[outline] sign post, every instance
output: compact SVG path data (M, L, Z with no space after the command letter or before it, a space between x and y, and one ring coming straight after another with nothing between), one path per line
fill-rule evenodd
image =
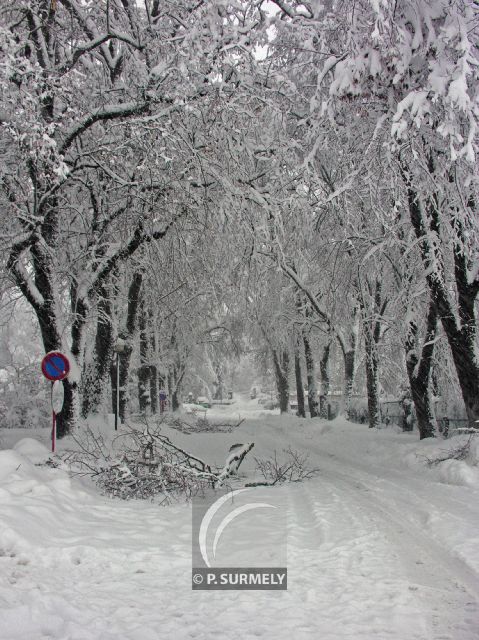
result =
M56 445L56 417L62 410L64 398L63 391L63 385L59 382L67 377L70 371L70 364L68 358L62 353L57 351L53 351L46 354L43 359L41 365L42 373L47 379L51 381L52 430L51 440L52 444L52 453L55 453Z

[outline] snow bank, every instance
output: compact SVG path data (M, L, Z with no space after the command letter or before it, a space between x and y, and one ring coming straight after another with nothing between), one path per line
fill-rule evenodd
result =
M45 462L51 455L44 445L31 438L26 438L19 441L13 450L0 450L0 555L14 555L31 552L37 545L51 547L57 534L58 523L65 520L64 512L81 511L83 503L90 501L92 497L77 483L73 484L67 472L61 469L38 465Z
M443 440L419 442L417 433L403 434L391 429L374 430L339 419L331 422L270 415L259 418L253 404L248 415L246 401L240 411L246 421L231 432L185 433L164 425L165 436L211 463L222 467L233 443L255 442L254 456L264 459L289 447L310 456L310 463L321 472L311 481L269 488L266 502L279 506L285 515L288 541L288 592L192 592L191 587L191 509L182 503L164 508L145 502L107 499L60 468L36 465L48 456L48 447L26 438L12 450L0 452L0 638L11 640L149 640L223 637L227 633L243 638L279 639L370 640L446 637L474 640L477 636L477 610L472 594L479 583L478 493L475 487L451 484L453 475L465 483L463 465L475 474L478 449L474 443L467 460L429 467L426 460L452 444ZM262 552L270 553L271 526L258 508L259 517L241 524L241 539L259 541ZM120 442L110 425L99 420L95 427L109 448ZM239 474L254 474L254 457L247 455ZM58 442L60 451L75 444L70 437ZM224 417L234 423L233 407Z
M468 486L479 490L479 437L475 436L471 440L469 435L459 435L446 440L431 438L415 443L414 447L409 447L407 451L403 451L402 457L406 466L417 471L424 470L431 478L443 483L458 486ZM468 449L464 453L464 459L455 459L463 448Z
M184 507L163 509L140 502L122 502L84 495L77 480L69 481L62 470L37 467L20 450L38 452L39 448L31 442L22 442L17 450L0 453L0 540L2 568L0 575L1 624L0 637L15 640L50 638L56 640L155 640L159 638L218 637L224 634L225 618L233 636L272 638L293 637L297 616L304 616L303 632L295 637L332 637L327 631L335 628L332 617L349 604L336 601L345 588L353 592L352 580L342 573L336 577L336 563L330 569L332 583L325 595L311 591L317 579L317 568L310 568L317 553L306 541L306 557L298 555L291 567L297 571L296 586L284 594L193 593L190 587L191 555L191 513ZM237 436L223 433L187 434L172 431L171 435L189 442L190 448L203 450L224 463L226 452ZM264 543L264 552L268 553L269 527L263 516L256 520L258 528L248 534ZM287 420L280 420L280 436L275 440L278 451L289 443L283 437L292 426ZM275 426L250 421L244 428L249 432L264 428L267 436ZM355 604L349 606L348 628L357 630ZM382 586L371 580L368 598L379 598ZM272 491L286 503L289 493L283 487ZM305 552L295 534L290 547ZM292 495L295 504L300 504L302 491L297 489ZM387 626L393 613L386 611L382 625ZM306 516L307 504L299 509L301 521ZM306 593L310 593L311 602L303 612ZM270 442L264 445L264 453L270 453ZM305 579L309 590L300 587ZM292 423L299 431L299 423L294 419ZM393 591L394 603L400 597ZM410 594L404 606L409 608ZM337 609L331 614L331 604ZM363 634L354 635L363 640Z
M34 464L43 464L50 458L52 454L46 446L34 438L23 438L13 446L13 450L27 459Z
M8 478L8 476L18 470L24 465L32 466L31 464L27 459L15 452L10 450L0 451L0 482L2 482Z
M479 469L472 467L464 461L451 459L443 461L439 465L439 477L440 481L449 484L463 486L479 487Z

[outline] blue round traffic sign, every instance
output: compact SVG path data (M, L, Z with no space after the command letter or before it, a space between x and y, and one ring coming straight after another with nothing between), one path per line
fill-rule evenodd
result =
M68 358L62 353L57 351L53 351L46 354L43 359L41 365L43 375L49 380L53 381L62 380L67 377L70 370L70 364Z

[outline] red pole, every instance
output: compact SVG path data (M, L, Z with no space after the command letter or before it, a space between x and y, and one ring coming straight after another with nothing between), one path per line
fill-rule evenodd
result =
M52 438L51 436L52 442L52 453L55 453L56 443L56 415L54 411L52 411Z
M53 408L53 397L54 381L52 381L51 384L51 395L52 417L52 432L51 437L52 453L55 453L56 443L56 416L55 412Z

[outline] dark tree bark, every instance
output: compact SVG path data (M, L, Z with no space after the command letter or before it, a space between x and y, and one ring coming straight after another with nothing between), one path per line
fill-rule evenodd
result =
M150 306L148 317L148 323L150 336L149 347L151 355L150 362L150 371L149 375L150 391L151 412L154 416L157 414L159 409L158 405L159 397L159 383L158 368L156 363L157 361L157 347L155 331L154 319L152 311Z
M324 348L320 360L321 390L320 397L319 414L321 418L328 419L327 399L329 394L330 387L329 364L331 349L331 341Z
M138 400L140 413L147 414L151 406L150 395L150 380L151 368L149 364L149 350L147 330L147 319L145 313L143 297L139 304L139 313L138 317L139 335L140 366L138 372Z
M367 279L366 284L369 293L370 305L366 304L362 292L359 296L365 342L365 356L366 378L369 424L369 428L378 428L380 420L379 387L378 375L379 365L379 358L378 347L381 335L381 320L386 310L388 302L387 300L382 301L382 283L377 277L373 287Z
M174 391L173 369L173 367L168 368L167 381L167 387L170 404L172 404L172 398Z
M98 305L98 312L94 350L92 356L92 361L85 369L82 386L82 416L85 418L92 413L98 412L104 399L109 370L112 366L113 344L112 308L111 293L106 285L99 290Z
M343 353L344 363L344 389L343 394L344 410L347 418L350 419L350 407L353 387L354 379L355 353L355 349L349 349Z
M142 272L136 272L133 277L128 292L127 319L125 329L119 333L119 338L124 341L124 351L119 354L120 384L119 410L120 414L120 419L124 422L128 403L128 384L131 356L133 348L132 341L137 325L140 296L143 278ZM111 372L112 390L112 398L113 412L116 412L116 367L112 366Z
M174 366L172 374L173 385L171 395L171 408L173 412L176 412L179 408L180 405L178 391L179 393L178 384L178 372Z
M316 384L315 363L308 334L304 330L303 335L303 342L305 358L308 392L308 403L310 415L311 418L317 417L319 414L318 397Z
M223 389L224 385L223 378L223 373L221 365L219 362L216 362L214 366L215 373L216 377L215 386L214 398L212 399L223 401L223 393L224 393Z
M437 330L437 314L434 302L431 298L429 305L426 330L424 341L420 354L418 354L417 334L418 330L417 323L413 320L409 322L408 333L406 339L406 367L420 435L420 439L435 436L435 425L434 414L431 401L430 383L434 349L434 342Z
M169 395L171 403L171 410L174 412L178 410L180 406L180 401L179 396L181 388L181 384L185 373L186 372L186 368L184 364L176 364L171 367L168 376L168 383Z
M296 390L298 405L297 415L300 417L306 417L305 406L304 388L303 387L301 367L300 356L298 351L296 348L294 357L295 359L295 374Z
M158 373L157 368L153 363L150 367L149 379L150 387L149 393L150 395L151 411L152 415L156 415L158 412L158 396L159 392L158 383Z
M443 257L438 242L433 247L430 237L440 238L440 224L441 220L438 197L435 193L427 199L424 208L406 165L403 161L401 165L402 177L407 189L408 204L411 223L418 241L425 272L425 277L438 315L448 340L464 402L469 425L475 428L479 419L479 366L475 354L475 341L477 329L475 313L475 303L479 290L479 277L469 283L467 260L463 250L464 230L458 215L455 220L453 227L456 234L456 242L454 250L454 272L457 296L454 306L442 273ZM431 156L429 162L429 172L434 173L434 164ZM473 210L472 203L468 203L471 215L477 215ZM443 214L452 216L454 212L446 210ZM456 318L456 309L460 322Z
M297 400L298 404L297 415L300 417L306 417L306 413L304 391L302 376L300 351L304 326L303 328L297 337L297 341L295 345L295 351L294 355L295 361L295 376ZM295 300L296 308L299 317L306 315L305 308L303 305L304 297L302 291L298 288L296 292ZM293 264L292 268L294 272L296 271Z
M180 404L180 395L182 382L186 371L186 366L187 356L185 352L181 352L178 344L175 332L173 331L170 341L170 352L173 360L168 369L168 390L170 401L171 411L178 411Z
M281 351L273 350L273 360L277 387L281 414L289 412L289 352L285 349Z
M368 410L369 428L378 428L380 420L378 380L378 361L377 344L372 337L371 332L367 330L365 333L366 371L367 400L368 404Z
M166 392L169 388L169 383L167 378L163 375L158 374L158 386L159 390L163 390Z

